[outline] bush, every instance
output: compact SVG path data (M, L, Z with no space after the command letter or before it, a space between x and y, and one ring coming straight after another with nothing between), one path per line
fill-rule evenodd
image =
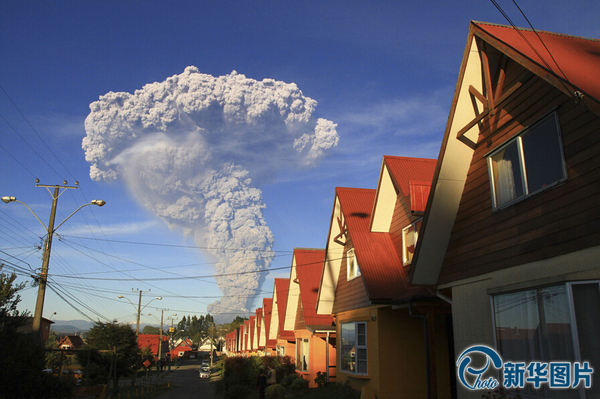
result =
M358 399L362 396L360 392L353 389L350 385L348 381L344 383L335 383L335 399Z
M282 385L278 384L274 384L272 385L267 387L265 391L265 398L268 399L283 399L285 396L285 389Z
M289 388L289 389L292 393L299 394L302 390L308 389L309 381L302 378L297 378L297 379L293 381Z
M282 384L285 388L289 388L295 380L299 379L301 377L299 377L295 374L291 374L286 376L282 379L281 385Z
M318 371L315 379L314 380L318 387L320 388L324 387L326 382L327 382L327 377L326 373L325 373Z
M249 386L243 385L230 385L223 393L223 399L246 399L252 394L252 390Z

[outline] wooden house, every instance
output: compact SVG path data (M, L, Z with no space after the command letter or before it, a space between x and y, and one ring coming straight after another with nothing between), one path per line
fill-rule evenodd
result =
M162 343L160 334L138 334L138 345L140 349L147 347L154 355L156 360L157 358L158 360L159 352L163 359L164 359L169 351L169 337L166 335L162 335Z
M273 298L263 298L262 325L260 336L259 344L263 349L265 355L271 356L276 354L276 348L277 340L272 338L270 335L270 327L272 318Z
M318 371L333 381L335 378L336 350L331 335L335 336L335 326L332 315L316 315L316 300L325 254L325 249L311 249L295 248L290 273L288 296L284 324L284 330L293 330L296 343L296 350L295 359L297 375L309 381L309 387L317 387L316 379Z
M451 334L449 307L431 289L409 285L407 277L430 184L436 164L436 160L385 156L383 160L377 190L349 188L337 188L333 208L324 264L317 301L317 315L332 314L336 322L337 382L347 382L363 392L363 398L450 398L453 391L451 374L449 370Z
M465 50L443 142L410 272L412 283L435 286L438 292L451 299L456 354L477 343L495 347L503 358L517 362L588 361L595 370L600 366L600 347L595 336L600 326L600 40L471 21ZM551 390L546 384L537 391L528 385L520 392L524 396L595 398L600 396L600 384L595 383L591 389ZM458 396L462 398L481 398L481 391L470 391L459 384Z
M276 354L280 356L289 356L293 358L295 357L295 338L293 330L285 330L284 327L285 315L287 304L289 284L290 283L289 279L275 278L274 284L272 316L269 331L269 335L272 339L276 339Z

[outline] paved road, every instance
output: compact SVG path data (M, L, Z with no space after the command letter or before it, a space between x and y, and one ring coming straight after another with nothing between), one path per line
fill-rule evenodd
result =
M217 375L213 375L210 380L206 379L199 379L200 361L196 364L181 366L176 369L172 368L172 372L163 380L171 381L173 387L165 391L160 395L156 396L157 399L186 399L190 398L197 399L215 399L213 392L213 388L210 382L219 377Z

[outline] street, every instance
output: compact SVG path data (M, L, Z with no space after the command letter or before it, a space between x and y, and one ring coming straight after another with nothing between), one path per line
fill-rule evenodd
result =
M199 379L200 361L191 364L183 365L176 368L172 368L172 372L163 381L170 381L173 387L156 396L155 399L184 399L191 398L214 399L213 388L210 383L219 377L217 374L212 375L210 379Z

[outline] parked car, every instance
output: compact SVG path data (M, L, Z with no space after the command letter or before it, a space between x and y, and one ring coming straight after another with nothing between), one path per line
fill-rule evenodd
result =
M210 371L208 370L203 370L203 369L199 371L199 378L203 379L206 378L206 379L210 378Z

